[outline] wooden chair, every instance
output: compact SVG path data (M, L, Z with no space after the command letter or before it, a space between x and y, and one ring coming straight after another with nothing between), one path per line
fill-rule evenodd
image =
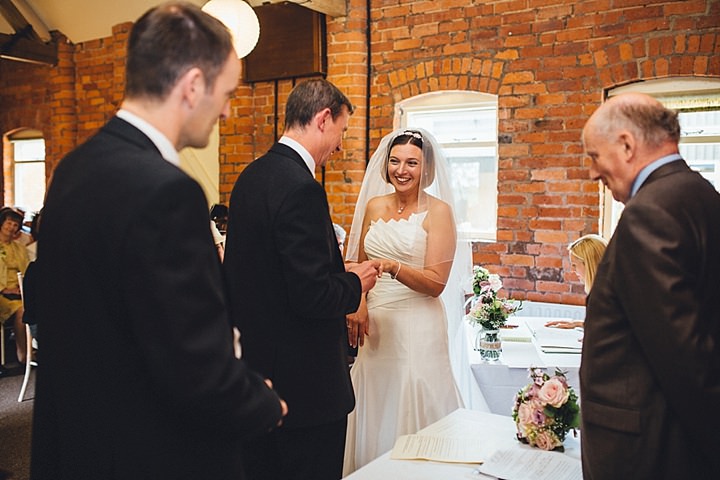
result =
M29 380L32 366L37 366L36 362L32 361L33 340L29 324L25 324L27 357L26 360L24 378L18 398L18 402L23 402L24 397ZM23 274L18 271L18 283L21 294L21 298L24 303L23 278Z

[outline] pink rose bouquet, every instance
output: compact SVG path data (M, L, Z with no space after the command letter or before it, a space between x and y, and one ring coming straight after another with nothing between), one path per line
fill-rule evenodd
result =
M576 393L568 384L564 373L556 368L555 375L551 377L540 368L529 368L531 382L520 390L516 396L512 414L517 427L517 437L519 441L544 450L564 450L563 441L570 430L575 431L579 426L580 413Z

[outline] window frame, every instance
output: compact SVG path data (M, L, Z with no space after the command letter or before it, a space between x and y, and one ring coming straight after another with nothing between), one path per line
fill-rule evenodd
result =
M653 96L667 107L681 111L692 111L712 109L720 111L720 78L672 77L648 80L610 89L606 93L606 99L620 94L631 92L643 93ZM609 189L602 185L601 216L599 220L601 230L606 238L611 238L621 214L623 207L621 203L614 200ZM720 144L720 135L702 137L698 136L681 135L680 145L695 143L706 143L708 139ZM720 184L716 183L715 187L720 191ZM718 167L720 170L720 161L718 161Z
M4 204L9 205L14 205L32 211L39 210L42 206L47 188L47 163L46 165L47 154L46 150L47 146L43 133L41 131L30 128L21 128L6 134L3 138L5 157L3 163L4 183L3 187L4 193ZM42 175L39 175L41 183L41 187L40 198L30 204L24 200L18 198L18 186L26 183L18 181L17 174L17 168L18 164L31 165L33 164L42 166ZM18 160L16 153L17 144L21 142L32 141L38 140L42 141L43 145L42 158L37 158L25 160Z
M417 95L396 103L394 123L398 128L416 127L420 125L411 124L409 120L412 116L435 112L439 113L460 112L494 109L495 129L494 134L487 135L485 139L474 140L470 139L461 139L451 142L443 141L436 133L432 132L445 151L450 150L476 149L483 150L490 148L494 152L493 159L494 191L493 214L490 222L492 226L490 230L482 230L478 229L458 231L459 237L472 242L495 242L497 238L498 184L499 155L498 128L499 117L498 112L498 95L473 91L451 90L444 90ZM482 189L482 181L476 188ZM459 224L466 219L458 218Z

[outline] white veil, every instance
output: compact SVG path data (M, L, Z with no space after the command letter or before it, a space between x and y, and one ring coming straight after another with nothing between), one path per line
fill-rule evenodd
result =
M419 132L423 138L423 157L427 165L434 164L435 168L434 179L429 169L423 170L420 188L418 211L424 211L427 207L425 203L427 199L423 193L429 194L444 201L453 207L453 197L448 167L441 148L433 136L426 130L419 128L397 130L385 136L373 154L366 170L357 202L349 237L346 260L357 261L359 250L359 244L363 221L368 201L374 197L394 193L394 188L385 178L390 145L395 138L406 132Z
M395 138L408 132L419 132L422 138L424 164L428 166L421 174L421 181L417 211L427 211L428 194L441 200L450 205L455 217L452 186L448 163L439 144L431 133L421 128L402 128L385 136L373 154L367 167L358 198L348 241L346 260L357 261L359 253L359 244L368 201L374 197L393 193L395 188L386 180L387 165L390 146ZM457 241L454 256L452 269L441 297L445 306L448 326L448 337L450 358L454 376L466 407L489 411L471 371L469 356L469 342L466 327L463 320L464 314L465 295L470 291L472 268L471 248L468 240L461 240L456 232ZM429 168L434 165L434 172Z

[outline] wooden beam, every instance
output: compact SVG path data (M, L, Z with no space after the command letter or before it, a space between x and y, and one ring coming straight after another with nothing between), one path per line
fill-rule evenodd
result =
M30 40L17 33L13 35L4 34L0 33L0 58L52 65L56 65L58 61L57 44L54 42L44 43L34 40Z
M269 4L283 3L287 1L298 4L309 9L320 12L332 17L346 16L347 12L347 7L346 0L247 0L250 5L254 7Z
M11 0L0 0L0 13L16 33L12 35L0 33L0 57L9 59L54 65L57 63L57 45L52 41L47 43L43 42L31 24L16 7Z
M0 15L2 15L13 29L16 32L22 33L26 38L34 40L39 40L39 37L28 21L12 2L11 0L0 0Z

